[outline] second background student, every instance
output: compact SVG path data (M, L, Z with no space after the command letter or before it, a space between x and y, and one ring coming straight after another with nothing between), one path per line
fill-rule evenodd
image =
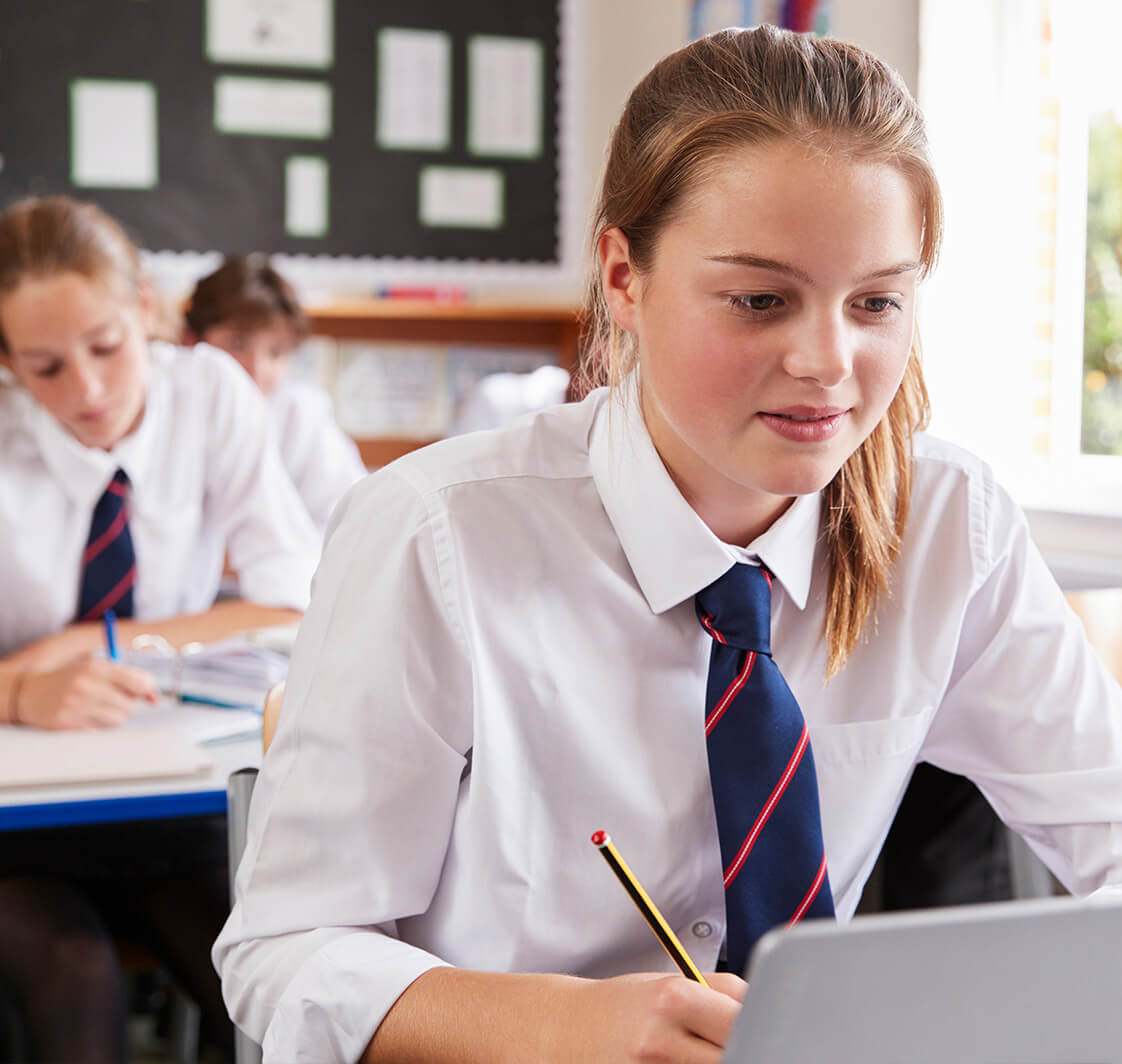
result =
M270 415L286 469L321 534L337 501L365 472L357 447L335 422L328 395L320 389L291 382L288 378L291 354L307 333L307 321L291 286L261 255L228 257L221 267L197 282L186 311L185 341L204 341L228 352L244 367L268 399Z

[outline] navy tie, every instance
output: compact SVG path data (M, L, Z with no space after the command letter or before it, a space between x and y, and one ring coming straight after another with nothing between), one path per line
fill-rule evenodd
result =
M817 782L806 723L797 702L771 657L770 636L771 574L750 564L738 564L696 595L695 604L700 622L713 638L708 677L705 724L711 782L723 864L727 921L726 960L728 970L742 974L755 941L773 926L794 924L804 917L834 916L823 844Z
M82 559L82 571L76 621L98 620L111 608L118 616L129 617L133 615L133 588L136 577L135 556L128 523L130 490L129 479L123 470L118 470L94 508L87 544Z

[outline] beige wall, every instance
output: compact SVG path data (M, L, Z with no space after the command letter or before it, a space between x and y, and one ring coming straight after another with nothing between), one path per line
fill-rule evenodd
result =
M586 238L585 231L610 131L631 89L658 59L687 42L690 0L583 0L576 38L584 44L574 70L580 87L578 160L577 215L581 220L581 241ZM918 26L920 0L833 0L831 8L831 33L864 46L898 69L914 92L919 63ZM579 282L535 295L567 301L579 298Z

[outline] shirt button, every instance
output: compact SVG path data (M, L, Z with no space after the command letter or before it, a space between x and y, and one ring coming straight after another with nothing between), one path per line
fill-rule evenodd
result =
M694 936L700 939L708 938L713 933L713 927L708 921L698 921L693 924L691 929Z

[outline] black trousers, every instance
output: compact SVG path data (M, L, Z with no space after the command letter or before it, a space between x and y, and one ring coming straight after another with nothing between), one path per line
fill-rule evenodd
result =
M219 983L208 954L229 909L224 815L180 819L81 826L0 833L0 1059L108 1061L124 1059L125 1001L122 976L116 961L117 942L141 943L159 958L187 994L201 1007L204 1039L232 1056L233 1030L222 1003Z

